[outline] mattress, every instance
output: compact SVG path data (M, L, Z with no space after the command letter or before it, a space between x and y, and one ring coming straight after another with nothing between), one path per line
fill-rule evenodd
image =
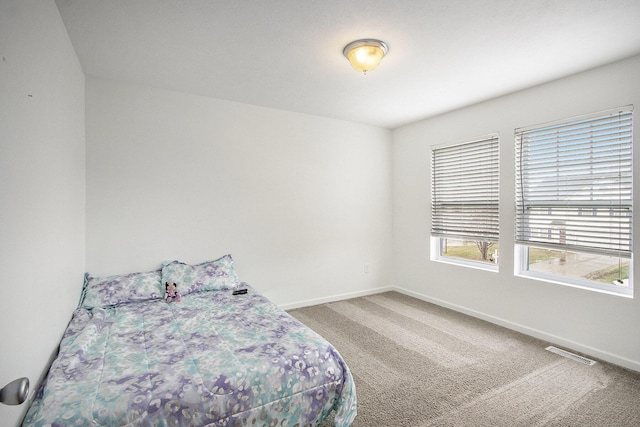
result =
M335 411L335 426L349 426L356 416L357 398L352 376L344 360L331 344L272 303L249 285L243 284L248 293L235 295L233 289L195 290L170 303L163 298L142 299L95 307L78 306L60 342L59 352L27 413L23 425L34 426L315 426L324 420L331 411Z

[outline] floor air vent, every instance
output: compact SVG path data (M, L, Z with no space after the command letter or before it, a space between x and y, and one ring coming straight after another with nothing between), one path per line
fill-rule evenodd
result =
M596 361L578 355L558 348L553 346L548 346L546 350L559 355L573 360L583 364L591 366L597 363Z

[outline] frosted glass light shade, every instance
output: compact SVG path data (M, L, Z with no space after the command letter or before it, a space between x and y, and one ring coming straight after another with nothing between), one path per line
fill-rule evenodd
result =
M352 42L345 46L343 53L347 58L354 69L365 74L377 67L382 59L388 51L387 45L382 41L370 39L365 39Z

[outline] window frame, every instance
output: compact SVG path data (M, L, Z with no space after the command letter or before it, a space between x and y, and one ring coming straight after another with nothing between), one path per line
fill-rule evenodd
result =
M519 151L522 143L522 130L538 130L553 126L565 126L570 127L583 120L597 120L623 113L630 114L630 139L629 157L624 157L625 162L630 162L630 201L626 202L630 204L630 221L628 237L631 249L633 242L633 182L634 178L633 163L633 144L634 140L633 131L633 105L622 107L545 123L538 125L515 129L514 138L516 159L515 170L515 199L516 207L514 221L515 242L514 247L514 274L517 276L557 284L625 297L633 298L634 289L633 282L633 249L628 252L617 251L618 258L629 260L628 287L623 287L587 279L548 272L534 271L530 270L529 253L529 248L552 248L553 246L541 244L533 239L528 241L518 234L518 221L524 221L518 217L518 205L520 198L524 199L523 191L523 183L519 182L522 172L522 155ZM564 250L577 253L608 255L597 247L586 250L582 246L565 243ZM611 206L621 211L622 199L620 191L619 202L616 206L610 203L603 206ZM596 144L591 136L587 146L592 147ZM565 203L574 209L581 203ZM595 185L597 177L590 181L590 187ZM561 166L557 168L558 173L565 171ZM623 160L621 156L618 165L619 170ZM562 250L560 243L555 249ZM596 206L597 201L590 202ZM614 252L608 256L615 256Z
M430 241L430 260L455 265L495 272L499 272L499 262L477 261L443 254L443 247L445 239L473 240L494 242L499 244L500 194L500 138L499 133L495 132L478 137L461 141L451 143L432 146L430 151L431 179L431 218ZM495 167L495 177L491 177L495 182L495 223L494 231L495 238L489 240L484 236L475 236L478 239L473 239L474 236L461 234L446 234L446 232L434 233L434 213L436 210L434 198L435 188L434 152L441 149L454 149L461 146L467 145L481 143L491 146L491 150L495 150L495 158L491 166Z

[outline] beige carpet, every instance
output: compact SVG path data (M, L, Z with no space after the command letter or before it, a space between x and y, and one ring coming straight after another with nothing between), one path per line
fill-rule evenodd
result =
M501 426L640 426L640 374L601 362L589 366L546 351L547 343L435 305L394 292L292 310L288 312L329 340L344 357L353 374L358 396L358 414L353 427ZM322 426L333 425L328 419Z

